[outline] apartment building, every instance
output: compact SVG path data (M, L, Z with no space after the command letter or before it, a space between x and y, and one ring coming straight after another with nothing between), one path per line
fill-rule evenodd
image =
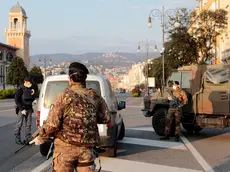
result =
M217 64L224 63L228 63L228 62L230 59L230 38L229 40L230 32L230 0L197 0L199 3L199 8L198 8L194 10L199 13L200 12L203 10L214 10L223 9L227 11L228 11L228 27L227 32L217 37L217 40L215 50L212 51L214 51L216 55L216 59L215 63Z

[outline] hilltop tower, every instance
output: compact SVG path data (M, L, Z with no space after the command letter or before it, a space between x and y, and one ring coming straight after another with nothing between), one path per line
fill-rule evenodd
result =
M5 29L6 43L9 45L19 48L19 50L17 54L19 57L23 58L25 64L28 69L29 67L30 61L29 44L29 40L31 36L31 34L29 30L27 30L27 20L28 18L25 11L20 5L18 2L17 4L13 6L10 10L8 17L9 25L8 24L8 29Z

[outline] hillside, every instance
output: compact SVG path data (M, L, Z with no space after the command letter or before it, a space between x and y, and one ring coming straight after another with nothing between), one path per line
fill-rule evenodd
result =
M70 62L77 61L90 65L102 65L108 68L115 67L127 67L137 62L144 61L145 59L145 54L131 53L87 53L75 55L71 54L63 53L59 53L57 54L41 54L33 56L31 56L31 66L35 65L42 65L40 64L39 63L39 59L43 59L44 57L48 59L52 59L52 64L59 64L62 62ZM149 58L155 58L159 56L159 54L157 53L149 53Z

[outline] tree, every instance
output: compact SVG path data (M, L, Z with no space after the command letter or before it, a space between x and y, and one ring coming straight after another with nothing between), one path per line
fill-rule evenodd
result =
M198 50L201 55L201 63L202 63L213 60L213 57L215 57L215 53L214 49L216 46L217 41L217 37L223 33L225 33L227 28L228 23L227 20L227 11L220 9L215 11L209 10L205 10L200 13L201 14L192 13L192 24L191 22L192 28L191 28L194 39L195 38L198 48Z
M26 76L28 76L28 72L26 67L25 66L23 59L19 57L14 57L12 60L10 65L8 69L7 80L7 84L13 85L18 87L19 86L24 83L23 82L23 81Z
M175 15L171 16L170 15L169 23L167 31L169 37L169 41L165 43L165 57L167 62L165 63L173 64L172 67L175 68L186 65L195 64L197 64L199 55L198 54L198 49L197 44L194 38L188 33L190 26L190 20L191 20L189 11L185 8L181 8L176 11Z
M42 72L40 68L41 67L35 66L30 70L29 74L33 80L36 84L40 84L43 83L43 77Z
M61 71L60 74L62 75L67 73L65 71Z
M165 65L164 63L165 69L165 76L164 80L166 80L171 74L171 70L176 69L181 66L193 64L197 64L198 62L198 51L197 44L195 40L188 32L190 25L190 15L187 9L181 8L183 9L178 9L175 14L170 16L169 19L169 23L167 26L168 41L165 44L164 57ZM155 77L156 87L159 88L162 86L163 77L162 75L163 71L162 62L162 57L158 57L160 58L155 59L148 65L150 69L149 70L149 77ZM145 67L143 72L148 68L146 67ZM176 22L177 23L177 27L175 27Z

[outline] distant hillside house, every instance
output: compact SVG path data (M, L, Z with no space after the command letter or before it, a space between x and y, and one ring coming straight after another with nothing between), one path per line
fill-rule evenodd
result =
M19 49L15 47L2 43L0 43L0 89L5 89L6 78L8 70L9 65L13 58L16 56Z

